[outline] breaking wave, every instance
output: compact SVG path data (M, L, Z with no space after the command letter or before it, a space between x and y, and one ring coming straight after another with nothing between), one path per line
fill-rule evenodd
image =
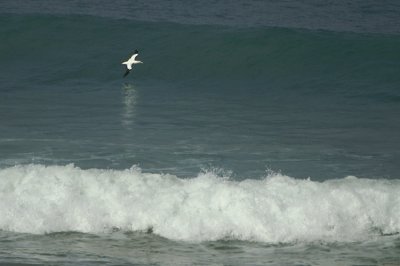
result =
M295 179L281 174L271 173L259 180L249 179L238 182L211 172L204 172L193 178L181 179L173 175L144 173L138 167L122 170L81 169L72 165L60 166L33 165L20 165L0 170L0 230L38 234L67 231L75 231L89 233L101 233L116 229L124 231L150 231L156 234L170 239L190 241L204 241L224 239L234 239L275 243L322 241L354 241L367 239L386 234L398 234L400 230L400 180L383 180L361 179L354 177L319 182Z

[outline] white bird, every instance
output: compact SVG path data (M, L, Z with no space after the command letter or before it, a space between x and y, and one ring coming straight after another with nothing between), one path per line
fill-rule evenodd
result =
M121 64L126 64L127 69L123 77L126 77L132 69L132 65L140 63L144 63L141 61L136 60L136 58L138 55L138 50L135 50L133 55L126 61Z

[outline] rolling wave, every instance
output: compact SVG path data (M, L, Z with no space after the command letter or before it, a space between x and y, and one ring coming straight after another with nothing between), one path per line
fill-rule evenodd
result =
M101 233L116 229L126 231L149 231L170 239L190 241L203 241L223 239L235 239L276 243L323 241L353 241L370 239L380 235L400 233L400 211L399 180L383 180L359 179L355 177L319 182L308 180L300 180L279 174L271 173L261 180L232 181L227 177L218 176L212 172L202 173L193 178L183 179L170 175L144 173L137 167L124 170L105 170L95 169L83 170L72 165L60 166L28 165L19 165L0 170L0 230L40 234L52 232L75 231L90 233Z
M400 67L400 37L395 35L363 34L261 27L257 28L244 28L220 26L216 25L202 26L185 25L160 22L143 22L119 19L110 19L87 16L13 15L5 15L0 18L2 26L0 33L3 38L0 53L3 63L0 68L12 78L43 84L86 80L98 82L109 82L120 80L123 70L121 62L127 58L132 50L136 48L140 50L140 57L144 64L134 70L141 80L160 80L194 85L205 81L217 85L221 82L229 82L239 84L257 83L262 87L318 93L322 91L337 90L359 97L365 94L398 101L400 96L397 89L400 79L397 71Z

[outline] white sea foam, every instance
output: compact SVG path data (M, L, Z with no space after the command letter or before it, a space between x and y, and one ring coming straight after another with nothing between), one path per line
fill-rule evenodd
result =
M194 178L180 179L172 175L142 173L140 169L135 167L125 170L103 170L97 169L83 170L72 165L60 166L24 165L0 170L0 229L17 232L40 233L66 231L75 231L97 233L106 231L116 228L129 231L144 230L151 228L153 232L166 238L193 241L214 240L228 238L269 242L273 243L299 241L350 241L366 239L382 234L395 234L400 232L400 180L382 180L360 179L353 177L322 182L296 179L278 174L270 174L261 180L247 180L239 182L219 177L212 173L203 173Z

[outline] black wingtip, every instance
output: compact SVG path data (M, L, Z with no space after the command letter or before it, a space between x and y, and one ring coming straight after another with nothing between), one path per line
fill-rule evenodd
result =
M130 70L128 68L123 76L124 77L125 77L129 74Z
M137 49L135 49L134 54L138 54L139 53Z

